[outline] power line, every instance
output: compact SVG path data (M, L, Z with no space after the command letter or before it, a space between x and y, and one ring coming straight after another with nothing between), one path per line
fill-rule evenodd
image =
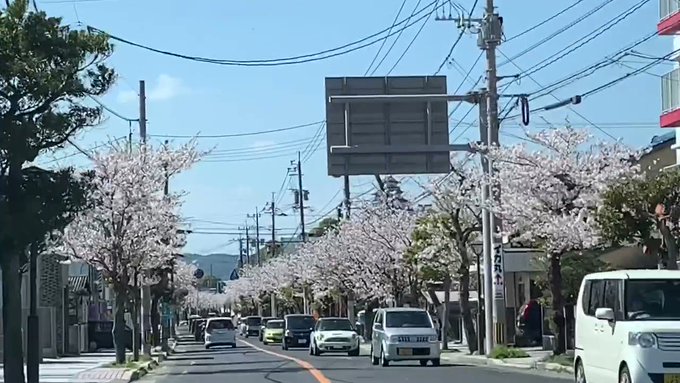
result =
M373 65L376 61L385 45L388 39L384 39L379 48L371 62L365 71L364 76L366 76L370 72ZM399 9L391 25L388 30L388 33L392 31L403 9L406 4L407 0L403 0ZM371 74L375 73L375 72L382 62L381 60ZM396 42L402 34L399 34L394 41ZM389 54L389 49L383 59Z
M422 32L424 28L432 18L428 17L423 22L418 30L412 38L406 48L387 73L387 75L390 75L405 56ZM430 14L431 16L436 10L436 6Z
M587 12L583 15L564 26L559 29L551 34L542 39L516 54L504 62L498 64L499 68L500 67L508 63L510 59L516 59L523 56L560 35L596 13L607 5L613 2L613 0L606 0ZM576 3L571 5L573 6L579 3Z
M593 40L620 23L639 10L643 6L651 0L642 0L618 15L604 23L603 25L568 46L569 49L562 49L549 57L536 64L518 77L520 79L529 75L537 72L551 65L584 46Z
M201 138L210 139L227 138L238 137L253 136L274 133L293 130L304 128L322 123L325 121L323 120L309 123L291 126L282 128L267 130L252 132L246 132L229 134L211 135L203 135L199 134L195 135L181 135L159 134L153 134L149 135L150 137L165 138L196 138L203 139Z
M449 61L453 54L455 48L461 40L466 29L462 28L457 38L454 42L449 51L449 52L438 68L433 75L437 75L442 69ZM468 15L468 18L471 18L475 10L479 0L475 0L471 9Z
M429 16L429 13L411 22L406 22L409 20L403 20L395 25L405 24L403 27L396 31L389 32L388 34L378 39L347 49L346 48L364 42L382 34L389 30L389 27L372 35L342 46L310 54L274 59L242 60L218 59L187 55L159 49L130 41L116 36L94 27L88 25L88 30L99 33L106 34L110 39L153 52L178 58L199 62L228 66L274 66L291 65L312 62L323 60L347 54L375 44L394 35L398 34L401 30L409 28L416 24L420 21ZM437 5L438 0L435 0L419 11L420 14L434 4L438 9L444 5Z
M520 37L544 25L565 13L585 0L578 0L573 3L555 14L527 29L505 40L506 43Z
M128 118L122 115L111 108L109 107L101 101L96 98L95 97L88 94L87 96L100 106L105 110L122 120L126 121L127 122L137 122L140 120L138 119L134 119Z

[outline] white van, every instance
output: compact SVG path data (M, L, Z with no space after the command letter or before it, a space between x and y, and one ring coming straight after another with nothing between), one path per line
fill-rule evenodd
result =
M680 271L656 270L621 270L587 275L582 282L576 307L575 352L574 368L576 383L680 383Z

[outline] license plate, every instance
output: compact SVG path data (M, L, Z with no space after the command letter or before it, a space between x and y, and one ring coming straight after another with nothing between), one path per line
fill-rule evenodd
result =
M332 346L332 349L339 350L341 350L345 347L341 346Z
M410 348L401 348L398 350L398 354L402 356L409 356L413 355L413 350ZM668 383L666 382L665 382L663 383Z
M299 342L301 344L305 344L307 343L307 339L299 339L298 343Z
M680 383L680 374L664 374L664 383Z

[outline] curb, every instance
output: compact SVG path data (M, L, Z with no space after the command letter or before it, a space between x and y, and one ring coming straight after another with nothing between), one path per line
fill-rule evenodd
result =
M146 375L154 369L159 366L159 362L162 361L162 357L157 357L159 360L153 359L141 366L134 370L130 370L130 374L129 379L125 382L132 382L138 380Z

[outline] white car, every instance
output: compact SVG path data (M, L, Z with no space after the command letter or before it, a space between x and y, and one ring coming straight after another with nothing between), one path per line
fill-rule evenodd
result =
M351 356L358 356L360 353L360 339L354 328L348 318L327 318L319 318L314 329L310 336L310 355L319 355L323 353L347 353Z
M228 345L235 349L236 345L236 331L231 318L215 317L207 319L205 330L204 344L206 349L209 349L214 346L223 346Z
M587 275L582 282L576 307L575 352L574 365L576 383L606 383L613 382L638 383L680 383L680 272L668 270L621 270Z

